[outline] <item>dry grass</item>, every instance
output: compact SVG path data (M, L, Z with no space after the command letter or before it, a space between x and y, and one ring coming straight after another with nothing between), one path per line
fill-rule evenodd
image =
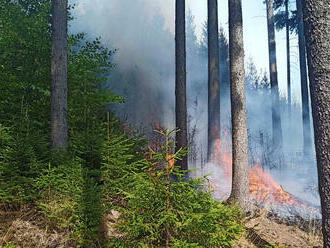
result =
M284 219L269 217L269 212L258 210L251 216L246 219L246 230L245 234L239 241L235 243L234 248L249 248L264 247L269 244L275 245L275 247L318 248L322 248L322 239L317 224L308 232L299 227L298 222L295 226L291 221L290 225L286 224ZM77 246L71 242L68 237L70 233L66 230L49 230L45 221L42 216L38 215L36 209L32 208L27 208L20 211L0 211L0 247L4 247L8 243L14 244L21 248L73 248ZM115 225L118 220L120 213L114 210L110 210L105 216L104 221L105 236L109 238L122 236L115 229Z
M72 248L77 246L71 244L68 238L67 231L56 232L55 230L48 230L47 226L41 216L37 214L37 212L34 208L30 209L26 208L19 211L5 212L0 212L0 247L4 247L5 245L10 243L22 248Z

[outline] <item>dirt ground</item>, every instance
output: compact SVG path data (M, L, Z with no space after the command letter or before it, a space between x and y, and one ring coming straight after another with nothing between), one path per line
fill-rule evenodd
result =
M269 213L261 211L253 216L254 217L247 218L245 226L246 227L245 234L234 246L234 248L239 248L272 247L270 246L285 248L283 247L306 248L319 248L323 247L322 244L321 230L316 223L313 227L313 222L307 227L301 223L297 223L293 225L295 223L285 224L286 220L284 219L269 217ZM310 231L305 231L301 228L308 229Z
M322 248L322 241L320 233L320 229L316 226L309 226L309 232L303 230L293 223L285 224L286 220L282 219L270 218L268 213L264 211L260 211L252 216L248 217L245 224L246 229L243 237L235 243L234 248L257 248L272 247L284 248L288 247L305 248ZM41 220L35 210L27 209L19 211L0 211L0 248L11 242L21 248L73 248L72 244L67 243L65 232L58 232L47 230L46 225L40 224ZM112 223L112 218L110 218Z

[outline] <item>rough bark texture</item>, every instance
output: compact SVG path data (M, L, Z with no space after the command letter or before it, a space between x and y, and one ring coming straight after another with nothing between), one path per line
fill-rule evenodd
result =
M273 140L273 144L275 148L282 148L282 134L281 119L279 101L279 95L278 80L277 73L276 50L275 32L274 27L274 19L273 0L266 0L267 17L268 37L269 59L269 64L270 78L272 97L272 120Z
M52 79L51 84L51 139L53 149L58 149L67 147L68 141L67 105L67 4L68 4L67 0L52 0L52 46L51 69L51 75Z
M244 208L247 206L249 197L249 180L248 173L249 169L248 158L248 138L247 131L246 108L245 83L244 56L243 31L242 14L242 5L241 0L229 0L229 45L230 67L231 95L232 131L233 172L231 199L240 204L240 206Z
M213 146L215 143L215 141L220 139L220 93L219 70L219 54L218 31L218 5L217 0L208 0L208 160L210 160L212 152Z
M321 200L324 246L326 248L330 248L330 0L304 0L303 2L305 33L307 48L308 68L312 108L314 127L315 145L316 151L319 182L319 191Z
M186 55L185 20L185 0L176 0L176 9L175 32L175 44L176 74L175 84L176 114L176 127L181 130L176 133L176 146L177 150L183 147L187 147L188 143L187 138L187 118L186 95ZM181 161L177 161L181 168L185 170L188 169L187 156Z
M291 117L291 67L290 54L291 56L290 49L290 40L289 21L289 4L288 0L285 0L285 6L286 24L286 42L287 60L287 89L288 101L288 105L289 117Z
M298 32L299 54L300 71L301 83L302 109L303 135L304 153L307 156L311 147L311 132L310 119L309 100L308 83L307 79L306 48L306 44L304 35L303 14L301 0L296 0L297 11L298 23Z

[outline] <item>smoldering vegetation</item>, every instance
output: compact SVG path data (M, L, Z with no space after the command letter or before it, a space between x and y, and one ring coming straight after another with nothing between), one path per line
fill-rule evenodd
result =
M110 74L106 87L122 96L126 99L125 103L110 106L120 117L147 135L151 134L153 129L159 126L170 129L174 128L174 64L175 60L174 47L174 34L168 27L168 23L161 6L164 2L160 1L134 0L117 0L111 1L111 6L107 0L90 1L92 0L79 1L74 14L79 16L79 21L74 21L70 29L76 31L86 31L93 37L102 36L103 43L110 48L118 50L114 61L116 65ZM283 133L283 149L274 148L272 144L271 94L268 73L261 68L257 68L251 59L246 58L246 80L247 108L249 143L249 158L251 166L258 165L270 172L274 179L287 191L301 199L319 207L319 198L317 188L317 177L314 144L310 144L310 151L308 155L303 155L303 139L301 105L294 101L289 115L287 100L281 92L280 101L280 109ZM229 161L217 161L211 164L206 164L207 142L207 30L205 26L201 35L197 37L194 19L190 11L187 11L187 84L188 104L189 138L190 147L189 166L195 169L194 175L211 174L211 180L221 184L225 181L225 165ZM225 33L221 28L219 35L220 52L221 136L221 149L220 153L231 156L230 86L229 81L228 43ZM230 192L230 182L226 181L227 187L225 191Z

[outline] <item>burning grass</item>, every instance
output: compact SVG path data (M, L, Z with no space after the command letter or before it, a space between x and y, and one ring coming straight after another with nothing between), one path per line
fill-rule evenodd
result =
M263 169L261 165L257 164L249 170L249 179L250 183L249 187L250 197L254 204L261 208L265 208L283 217L294 216L299 216L305 219L320 219L321 217L319 208L307 202L300 199L287 191L274 179L270 173ZM211 163L204 165L206 173L211 173L210 178L210 187L214 192L214 197L225 200L229 195L231 189L232 167L232 156L227 143L220 140L216 140L213 146L213 150L211 159Z

